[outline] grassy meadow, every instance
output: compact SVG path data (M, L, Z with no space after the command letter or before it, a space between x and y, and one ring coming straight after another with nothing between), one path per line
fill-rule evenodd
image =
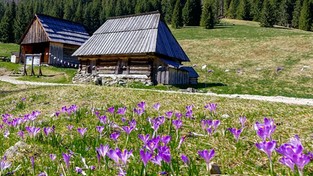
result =
M3 56L7 57L11 56L11 53L14 52L18 52L19 50L19 46L16 44L10 44L4 43L0 43L0 57Z
M277 141L277 147L282 144L288 142L295 134L299 135L306 152L313 151L312 133L313 117L313 109L308 106L287 105L279 103L271 103L256 101L230 99L195 95L159 93L147 90L143 91L122 88L91 86L59 87L38 87L22 85L16 85L0 82L1 91L0 98L0 114L12 114L12 118L22 116L36 110L42 112L34 121L28 121L14 127L4 124L0 130L0 157L4 154L5 150L19 141L24 141L30 145L31 151L24 151L24 156L13 159L8 159L12 164L11 168L5 171L11 171L20 165L20 169L16 171L17 176L31 173L35 175L44 172L50 175L75 175L75 167L80 167L89 175L100 175L104 172L108 175L116 175L120 167L130 175L143 175L143 171L148 175L157 175L162 171L175 175L207 175L205 161L197 154L198 150L215 149L215 156L210 160L219 166L223 174L240 175L269 175L269 161L265 153L260 151L255 147L255 143L262 141L257 136L253 126L256 121L262 122L264 117L273 118L277 127L272 137ZM160 126L157 135L172 135L169 143L171 158L171 164L162 161L160 166L148 161L145 171L139 155L139 151L143 144L138 138L138 134L153 134L153 130L147 119L163 116L169 111L182 113L182 127L176 132L171 121L176 119L174 114L171 119L165 118L165 123ZM128 160L128 164L117 164L108 157L97 162L96 148L102 144L114 148L133 150L133 155ZM291 170L277 161L282 157L275 151L273 154L274 172L279 175L292 175ZM219 120L220 124L212 135L202 130L200 123L201 119L210 119ZM227 129L241 127L238 118L245 115L247 119L238 143ZM137 127L128 135L119 127L126 126L131 118L137 121ZM41 131L32 139L24 128L28 126L40 127ZM142 101L146 102L145 112L140 116L133 112L133 108L138 108L137 104ZM75 113L62 113L60 109L64 106L68 107L74 104L79 108ZM94 111L99 111L100 115L106 115L110 122L105 124L100 123ZM69 167L67 168L62 157L62 153L72 153ZM214 113L204 108L207 103L217 103L217 108ZM193 118L185 117L187 105L193 105ZM181 154L186 154L193 163L189 165L184 164L180 158ZM125 115L116 115L116 109L123 107L128 107ZM312 162L303 170L306 175L313 174ZM43 131L43 127L54 127L54 132L47 136ZM120 136L116 142L110 139L110 135L115 132L120 132ZM88 128L86 133L83 137L77 132L77 128ZM96 130L96 126L103 126L104 130L101 136ZM155 110L152 106L157 102L161 103L159 111ZM110 107L116 108L114 115L106 111ZM179 149L179 138L187 136ZM56 154L56 159L51 161L49 154ZM24 131L23 139L16 134L20 131ZM34 168L31 163L30 157L34 157ZM5 139L4 134L8 130L10 134ZM86 168L86 166L95 166L95 170ZM72 125L73 129L68 131L68 125ZM55 116L55 112L60 112L60 116ZM84 157L86 165L81 161ZM195 136L193 133L200 134Z
M313 88L313 33L298 30L279 28L262 28L255 22L237 20L223 19L220 24L214 30L205 30L199 27L188 27L176 30L172 29L173 33L189 57L191 61L188 65L196 65L196 69L200 75L200 82L208 82L206 90L218 93L258 94L261 95L277 95L293 97L300 97L313 98L312 90ZM204 65L208 65L205 70L200 69ZM207 70L214 70L208 74ZM202 85L199 87L206 87Z

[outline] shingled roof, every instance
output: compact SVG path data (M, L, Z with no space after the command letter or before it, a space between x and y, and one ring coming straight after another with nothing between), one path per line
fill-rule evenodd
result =
M141 54L154 53L159 55L176 59L180 61L189 61L189 59L179 44L176 40L167 26L161 19L161 15L157 11L152 13L141 14L135 15L118 17L109 19L72 55L75 56L81 56L104 55L110 55Z
M20 40L20 43L24 44L23 41L24 38L27 34L29 29L34 21L35 21L37 18L40 23L47 36L46 36L50 42L55 42L80 46L81 45L89 38L89 35L83 25L66 20L45 15L39 14L35 14L35 16L29 26L27 30Z

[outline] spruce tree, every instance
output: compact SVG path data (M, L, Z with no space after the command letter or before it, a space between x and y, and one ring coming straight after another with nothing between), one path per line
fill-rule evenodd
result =
M227 17L230 18L235 19L236 17L237 2L237 0L231 0L227 13Z
M148 2L145 0L137 0L137 2L135 8L135 13L140 13L147 12L148 8Z
M0 41L6 43L10 42L10 35L9 31L11 30L10 25L10 19L9 14L10 16L9 8L6 8L4 15L1 20L0 25Z
M260 19L260 26L263 27L273 27L273 26L275 23L275 18L273 13L273 9L271 3L270 4L269 0L264 0L263 5L263 6Z
M240 0L236 16L237 16L238 19L245 20L250 20L250 4L248 0Z
M260 21L261 17L261 15L263 4L263 0L252 0L252 6L253 4L252 8L252 12L253 20L256 21Z
M24 32L24 31L27 26L27 24L28 20L26 19L25 12L25 8L23 3L21 2L18 7L16 17L14 20L13 26L14 30L14 38L15 42L17 42L19 41L21 37Z
M116 4L115 13L116 16L121 16L125 14L124 11L123 7L125 6L121 3L124 3L120 0L116 0Z
M161 4L162 8L162 14L164 18L167 23L171 23L171 22L173 11L172 12L173 8L170 0L162 0Z
M68 20L73 21L74 16L75 12L74 8L74 4L73 0L66 0L65 2L64 0L63 12L64 14L63 19L67 19Z
M288 12L288 4L287 0L282 0L280 4L280 6L278 12L278 25L284 26L288 26L289 22L289 17L290 19Z
M199 0L187 0L184 7L182 11L183 21L186 26L198 26L200 22L201 10L201 1Z
M182 11L181 4L181 0L177 0L175 6L173 13L172 18L171 24L173 28L178 29L176 28L181 28L183 26Z
M114 0L104 0L106 1L105 6L106 18L110 17L115 16L115 12L114 5L115 7Z
M297 28L299 28L299 20L302 6L302 2L304 1L300 0L296 0L296 1L293 13L292 14L292 27Z
M216 14L215 16L214 9L214 2L213 2L210 0L206 0L203 5L201 19L201 26L205 28L206 29L213 29L215 24L216 19L215 18Z
M77 5L76 11L75 11L73 19L74 22L82 23L83 21L83 5L81 1L79 1Z
M309 0L304 0L301 11L299 21L299 29L309 31L311 28L311 18L310 5Z

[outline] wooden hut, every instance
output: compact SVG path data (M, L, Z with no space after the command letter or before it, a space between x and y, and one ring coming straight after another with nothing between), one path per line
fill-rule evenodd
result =
M108 19L73 55L79 58L81 66L80 75L91 75L102 78L123 78L129 80L133 79L151 82L154 84L168 84L172 85L185 84L196 84L197 77L192 77L191 72L194 73L195 71L192 67L188 67L189 69L182 68L182 62L189 62L190 60L172 34L165 22L163 21L159 12L151 12L149 13L117 17Z
M89 37L89 35L83 26L80 24L65 20L45 15L36 14L28 26L28 28L19 41L20 47L21 56L25 56L25 54L41 54L41 63L45 64L61 66L68 67L74 67L79 65L78 58L72 55L76 49L80 47Z

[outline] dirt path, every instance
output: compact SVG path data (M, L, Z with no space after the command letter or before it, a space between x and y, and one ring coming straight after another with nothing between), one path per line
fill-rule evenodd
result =
M236 94L226 94L206 93L191 93L187 92L171 91L156 90L144 89L132 89L135 90L146 91L157 92L170 93L185 94L189 94L207 96L212 96L230 98L235 98L253 100L263 101L270 102L275 102L289 104L304 105L313 106L313 99L299 98L288 97L278 96L264 96L256 95ZM74 84L66 84L48 83L38 82L20 81L15 79L17 78L6 76L0 76L0 81L8 82L14 84L36 85L41 86L80 86L82 85Z

